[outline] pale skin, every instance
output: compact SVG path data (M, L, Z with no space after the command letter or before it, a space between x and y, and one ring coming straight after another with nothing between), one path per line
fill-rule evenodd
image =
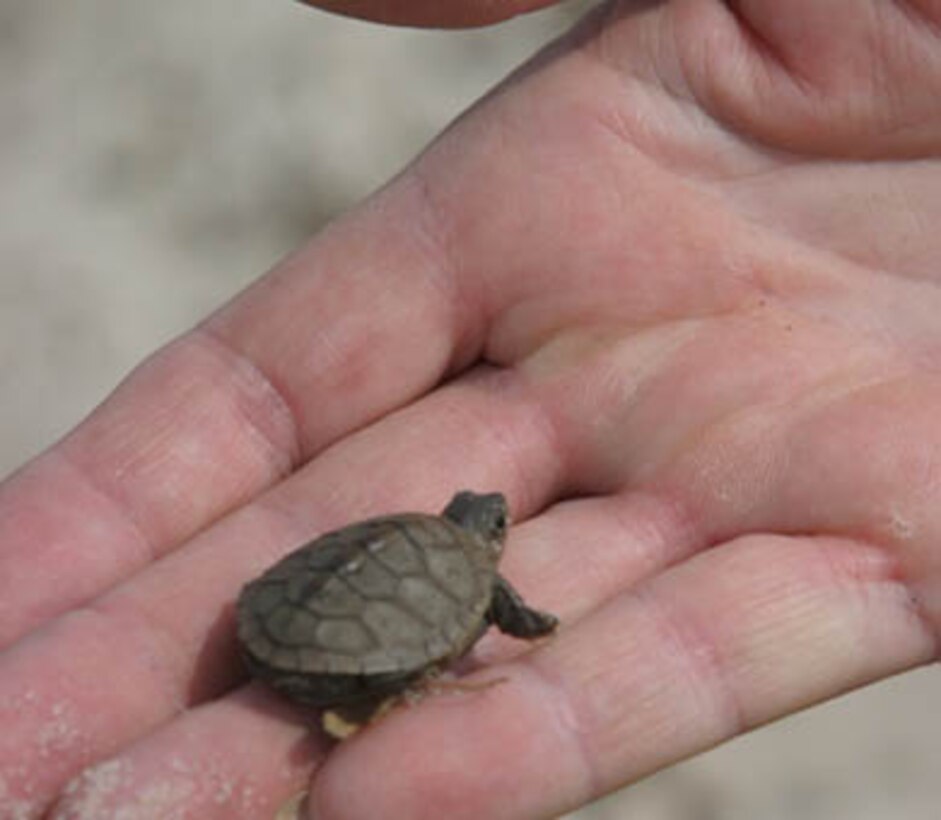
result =
M389 187L334 224L229 305L140 367L86 422L0 486L0 815L33 817L59 799L57 818L113 815L121 809L192 818L264 817L309 784L314 817L475 818L550 818L657 769L826 698L938 659L941 602L941 2L859 0L719 1L611 4L462 119ZM315 533L377 512L438 509L461 487L507 493L515 518L501 569L532 605L560 615L559 633L535 646L489 634L479 646L471 679L506 678L500 685L434 698L395 712L334 751L310 728L311 717L245 680L235 652L231 604L242 582ZM538 3L360 3L341 5L377 19L444 24L492 21Z

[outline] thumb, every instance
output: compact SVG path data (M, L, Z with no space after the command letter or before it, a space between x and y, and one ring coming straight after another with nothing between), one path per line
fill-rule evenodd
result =
M307 4L337 13L390 24L433 27L469 27L495 23L523 13L553 5L560 0L448 0L444 3L439 0L301 0Z

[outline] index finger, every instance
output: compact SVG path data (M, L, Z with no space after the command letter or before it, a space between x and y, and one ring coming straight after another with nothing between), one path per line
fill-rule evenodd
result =
M480 329L475 297L451 275L452 268L422 222L428 217L414 187L403 180L334 225L210 319L146 361L74 432L0 486L0 646L7 645L40 623L100 593L274 483L330 443L429 389L449 370L469 360L479 345Z

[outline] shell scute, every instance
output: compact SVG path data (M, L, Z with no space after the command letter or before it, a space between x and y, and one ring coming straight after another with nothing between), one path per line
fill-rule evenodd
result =
M397 598L401 606L421 619L427 624L439 628L444 624L455 622L460 610L455 604L455 599L432 580L419 576L411 576L402 580L399 585Z
M365 599L376 598L390 598L396 595L400 579L368 553L364 551L340 570L340 576L354 590Z
M429 628L427 623L393 601L375 600L367 603L360 618L366 627L376 638L378 645L392 657L394 650L400 647L420 647Z
M366 549L375 559L379 563L391 572L401 576L418 574L424 571L425 567L420 548L413 543L406 537L399 532L398 537L382 539L375 538L366 542Z
M450 549L429 550L426 556L427 571L428 578L433 580L439 589L460 605L478 598L481 593L481 570L471 562L466 552L457 548ZM488 583L492 583L492 573L483 571L484 580Z
M311 653L324 652L351 656L353 663L349 666L353 670L357 669L354 657L375 647L375 641L371 633L358 619L345 618L343 619L327 619L319 622L314 633L308 643L312 646ZM314 655L308 659L315 665L319 659Z

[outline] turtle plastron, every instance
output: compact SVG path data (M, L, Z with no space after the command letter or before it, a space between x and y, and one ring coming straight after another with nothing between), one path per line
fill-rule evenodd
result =
M442 678L445 673L439 669L429 669L415 682L402 692L386 698L378 703L367 708L333 708L322 713L321 727L329 736L337 740L345 740L364 728L377 724L398 708L415 706L430 696L449 694L466 694L484 691L508 681L507 677L503 676L481 681L467 681L462 679Z
M450 677L443 677L448 674L439 668L431 668L424 673L422 677L406 690L398 697L408 705L416 705L429 695L452 694L463 694L483 691L508 681L508 677L502 676L484 681L471 681Z

